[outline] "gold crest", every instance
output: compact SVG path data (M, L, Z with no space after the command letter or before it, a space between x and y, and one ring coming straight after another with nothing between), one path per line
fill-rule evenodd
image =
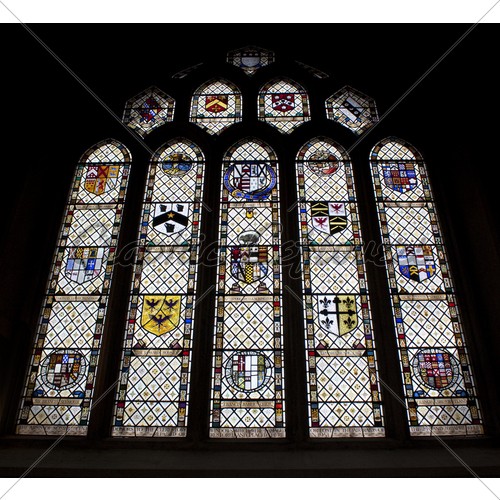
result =
M141 322L141 326L149 332L155 335L160 336L174 329L178 326L180 318L180 314L181 296L175 295L144 295Z

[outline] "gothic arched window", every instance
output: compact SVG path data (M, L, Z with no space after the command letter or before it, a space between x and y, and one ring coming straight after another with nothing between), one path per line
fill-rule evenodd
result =
M281 291L281 265L280 202L278 178L278 164L275 152L261 140L251 138L242 140L229 149L223 160L219 238L219 262L214 350L210 437L285 437L284 414Z
M185 436L189 402L189 381L196 299L196 281L200 234L201 200L204 180L204 156L199 147L187 139L172 139L157 151L151 160L143 206L143 214L140 225L126 334L124 339L120 383L118 388L113 431L114 436Z
M99 420L98 431L114 444L156 437L161 446L238 446L246 440L259 440L261 446L324 447L330 451L339 442L370 441L408 443L409 438L436 435L477 436L483 434L483 422L443 240L424 162L416 149L404 141L382 135L355 152L354 139L378 121L375 100L348 86L333 85L325 72L295 61L289 78L269 51L252 46L231 51L217 74L229 77L208 75L209 67L199 64L171 76L173 98L153 86L126 102L123 124L144 137L148 158L135 153L128 198L125 202L131 159L128 149L113 138L90 147L78 163L55 252L16 424L18 434L96 436L89 418ZM403 397L408 419L395 410L394 395ZM133 254L132 266L123 265L116 255ZM104 387L107 380L115 380L106 399ZM106 409L100 413L93 410L101 398ZM368 242L383 243L372 255ZM154 134L148 133L166 122L171 123ZM243 96L249 116L243 116Z
M129 151L117 141L109 139L94 145L82 156L77 166L60 231L39 323L38 331L28 372L17 430L20 434L57 434L86 435L90 415L96 373L113 272L113 268L129 175L131 157Z
M303 274L303 297L305 313L305 335L308 372L309 425L311 437L360 436L384 436L381 405L365 267L355 188L350 159L343 148L327 138L314 138L301 148L297 156L296 169L297 178L301 257Z
M411 436L436 434L482 434L482 428L471 370L445 248L424 161L414 147L400 139L388 138L378 143L371 152L372 173L394 316L394 325L397 338Z

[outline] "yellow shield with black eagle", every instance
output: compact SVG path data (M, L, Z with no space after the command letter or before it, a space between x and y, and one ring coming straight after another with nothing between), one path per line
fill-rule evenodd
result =
M178 326L180 318L180 314L181 296L177 295L144 295L141 320L141 325L144 329L153 334L159 336L173 330Z

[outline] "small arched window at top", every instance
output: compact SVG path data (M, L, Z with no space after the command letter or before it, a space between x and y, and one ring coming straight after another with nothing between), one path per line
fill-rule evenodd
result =
M309 100L306 92L300 85L288 79L275 79L263 86L259 93L258 104L258 112L259 120L266 122L277 128L283 133L290 133L297 127L303 123L310 120Z
M152 86L127 101L125 107L123 122L143 137L144 137L156 128L164 124L173 120L175 100L156 87Z
M241 121L242 109L242 98L241 93L235 85L225 80L221 79L207 82L200 86L193 95L191 104L190 121L205 129L210 134L215 135L220 133L233 124Z

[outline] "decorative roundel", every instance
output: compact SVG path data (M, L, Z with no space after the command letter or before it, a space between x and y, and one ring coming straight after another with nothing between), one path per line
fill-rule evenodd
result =
M174 153L166 157L162 162L162 167L163 171L169 175L174 176L180 176L184 175L191 169L192 165L192 161L190 157L183 153L179 152L178 153Z
M449 388L456 383L459 373L459 364L455 357L446 350L433 348L420 349L416 354L413 360L413 367L414 373L423 384L428 387L437 390Z
M68 389L77 384L86 373L87 362L85 356L79 351L72 349L57 349L48 354L41 366L42 373L42 377L46 384L53 389L59 390Z
M272 365L268 357L260 351L244 351L233 354L225 364L225 368L226 378L231 386L242 392L249 393L261 390L269 384L271 377L271 369Z
M330 152L326 150L320 150L315 153L311 155L306 163L309 169L318 175L327 176L336 173L341 165L341 163L335 155Z
M273 168L268 164L260 162L247 162L243 163L233 164L229 166L224 175L224 184L232 196L252 200L263 200L268 198L276 184L276 174Z

